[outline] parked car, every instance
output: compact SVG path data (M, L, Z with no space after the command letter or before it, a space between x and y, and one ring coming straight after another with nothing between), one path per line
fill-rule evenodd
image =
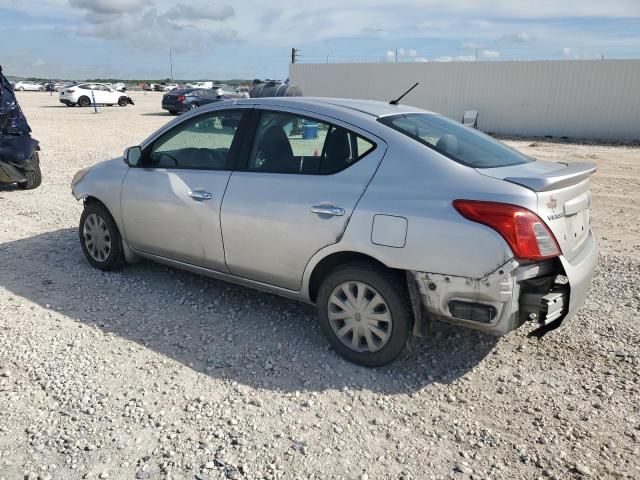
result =
M83 107L92 106L94 97L96 104L111 106L117 104L120 106L133 105L133 100L128 96L104 84L94 83L81 83L67 87L59 92L59 101L69 107L77 105Z
M63 84L58 82L47 82L43 84L45 91L49 92L58 91L61 87L62 89Z
M119 92L125 92L127 89L126 85L124 83L121 82L119 83L114 84L108 83L103 84L107 86L110 88Z
M0 184L11 184L16 183L21 189L33 189L39 186L42 180L39 159L39 142L31 137L31 129L16 99L12 86L3 75L0 66Z
M143 258L317 305L320 327L335 350L349 360L367 366L385 365L400 354L410 333L419 333L429 318L503 335L529 321L538 337L567 321L583 304L598 254L590 226L588 182L596 167L589 163L558 163L534 160L481 133L439 115L415 108L372 101L299 98L254 99L220 102L189 113L165 125L139 145L126 149L124 156L78 171L72 182L72 195L85 203L79 230L80 245L89 264L104 271Z
M179 88L179 85L175 84L167 84L169 85L165 85L163 89L164 92L170 92L174 90Z
M44 85L35 82L27 81L18 81L13 87L15 91L45 91Z
M162 108L173 115L197 108L210 103L218 102L225 99L224 92L208 89L184 88L186 89L175 89L163 95L162 102Z

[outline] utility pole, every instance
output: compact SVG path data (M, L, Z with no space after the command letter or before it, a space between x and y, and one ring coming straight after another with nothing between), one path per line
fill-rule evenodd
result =
M294 64L296 63L298 56L299 52L300 51L295 48L292 48L291 51L291 63Z
M398 59L398 50L396 47L395 52L395 63L397 63Z
M172 54L172 50L171 47L169 52L170 54L170 77L173 82L173 69Z
M478 48L476 48L475 51L475 60L477 63L478 57Z
M326 58L326 62L328 65L329 61L329 55L327 55Z

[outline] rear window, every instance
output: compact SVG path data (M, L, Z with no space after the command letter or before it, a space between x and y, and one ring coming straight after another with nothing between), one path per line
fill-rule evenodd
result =
M453 160L464 165L475 168L494 168L521 164L534 161L528 157L485 134L469 127L464 126L445 117L438 115L418 113L410 113L381 117L380 122L435 150Z

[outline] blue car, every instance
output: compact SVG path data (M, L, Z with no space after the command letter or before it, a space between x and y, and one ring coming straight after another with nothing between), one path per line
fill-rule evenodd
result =
M174 115L208 104L224 100L228 98L217 89L187 88L176 89L163 95L162 102L162 108L171 114Z

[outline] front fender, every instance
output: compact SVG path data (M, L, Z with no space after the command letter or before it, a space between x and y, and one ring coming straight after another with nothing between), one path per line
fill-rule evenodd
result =
M83 173L79 171L71 185L72 194L76 200L82 200L86 202L94 199L103 204L111 214L121 234L126 259L128 263L135 262L138 258L129 247L123 226L120 198L122 184L129 168L124 162L121 156L113 159L101 162L89 168Z

